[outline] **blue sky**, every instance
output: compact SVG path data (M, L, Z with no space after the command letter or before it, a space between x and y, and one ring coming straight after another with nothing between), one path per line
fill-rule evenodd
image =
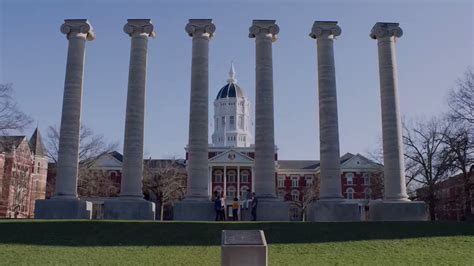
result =
M225 85L231 59L235 62L238 82L252 102L252 110L255 97L255 40L247 38L252 19L275 19L280 27L279 39L274 45L275 136L281 159L319 159L319 147L317 82L315 41L308 36L314 20L337 20L343 32L335 42L340 142L341 152L365 153L376 148L381 136L381 127L377 51L376 41L367 37L374 23L380 21L399 22L405 34L397 43L399 90L402 115L407 118L427 117L447 110L445 97L468 66L474 66L474 7L472 1L372 1L368 2L330 1L28 1L0 0L0 83L13 83L16 97L24 111L32 115L44 132L49 125L59 124L64 82L67 41L58 29L65 18L89 18L97 36L95 41L87 43L85 70L82 119L85 124L112 141L123 142L123 136L128 70L130 39L122 30L127 18L151 18L158 36L149 42L145 144L146 156L157 158L174 156L183 157L188 134L191 51L191 39L183 30L189 18L212 18L217 28L215 37L210 44L210 106L220 88Z

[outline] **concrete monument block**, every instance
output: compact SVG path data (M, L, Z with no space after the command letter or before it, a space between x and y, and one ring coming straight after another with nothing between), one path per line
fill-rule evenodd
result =
M289 209L290 205L289 202L285 202L281 200L277 199L269 198L259 198L257 209L257 221L289 221Z
M203 199L186 198L182 201L175 203L173 210L173 220L190 221L215 221L215 214L214 203L207 198Z
M428 221L428 213L426 203L421 201L374 201L369 203L369 220L372 221Z
M76 199L58 198L51 198L53 199L39 200L35 200L35 219L92 219L92 204L93 203Z
M268 265L268 248L264 233L262 230L223 230L221 238L221 266L264 266Z
M310 205L308 209L308 221L315 222L344 222L361 221L361 215L359 209L358 203L345 201L323 201L319 200Z
M109 220L155 220L155 203L141 199L135 199L117 198L115 199L111 199L104 202L104 209L106 210L104 214L104 219Z

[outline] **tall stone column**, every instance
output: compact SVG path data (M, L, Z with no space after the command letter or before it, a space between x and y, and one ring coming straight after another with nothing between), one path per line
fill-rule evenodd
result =
M64 24L61 27L61 32L66 35L69 42L64 90L63 103L61 121L56 182L54 195L52 200L40 200L36 201L35 214L35 218L46 219L90 219L92 205L88 202L78 200L77 193L78 164L79 156L79 142L81 117L83 81L85 50L86 41L91 41L95 39L95 35L89 22L85 19L66 19Z
M341 194L341 178L338 125L337 96L334 56L334 39L341 34L341 30L336 21L315 21L313 25L310 37L317 40L318 85L319 91L319 110L320 132L320 197L319 201L314 203L310 212L309 219L313 221L355 221L360 220L360 217L357 203L345 202Z
M252 26L249 29L249 38L255 38L256 50L256 66L255 70L256 76L255 81L256 86L255 121L255 180L254 178L256 196L260 199L257 209L257 220L289 220L288 209L289 205L277 199L276 195L275 174L275 151L274 128L273 70L272 43L276 41L279 28L274 20L253 20Z
M384 201L370 204L369 217L372 220L427 220L426 207L423 202L412 202L408 200L408 196L406 192L404 159L403 150L402 133L399 104L395 43L396 39L401 37L403 32L398 23L377 22L371 30L370 37L377 40L378 48L380 86L382 117L383 150L384 160Z
M150 19L128 19L128 23L124 27L124 32L131 37L131 43L129 73L126 114L125 129L121 190L119 199L105 201L105 219L155 220L155 208L154 203L144 200L142 190L143 168L144 119L145 111L147 60L148 38L155 36L154 28Z
M189 127L188 157L187 170L188 174L186 199L175 206L174 211L174 220L213 220L213 206L208 197L208 185L207 178L209 174L208 161L208 117L209 101L208 97L209 93L208 63L209 57L209 40L212 38L216 28L211 19L190 19L185 29L188 34L192 39L191 87Z

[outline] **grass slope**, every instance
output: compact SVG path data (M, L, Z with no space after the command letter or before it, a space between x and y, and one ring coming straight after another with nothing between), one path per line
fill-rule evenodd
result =
M220 265L220 235L222 229L264 229L269 247L269 265L361 264L404 264L441 264L474 265L474 225L463 223L425 223L421 222L391 223L250 223L163 222L59 221L0 221L0 264L8 265L17 264L117 264L127 265L148 264L173 265Z

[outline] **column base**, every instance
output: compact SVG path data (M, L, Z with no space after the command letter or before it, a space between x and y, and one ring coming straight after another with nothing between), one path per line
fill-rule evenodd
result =
M118 197L120 198L109 199L104 202L104 219L109 220L155 220L155 203L145 200L141 198L133 199L135 198L122 198Z
M92 219L92 203L87 201L80 200L76 198L62 198L58 198L35 200L35 211L34 218L37 219Z
M256 211L257 217L256 221L289 221L289 212L290 206L289 202L285 202L276 198L258 198L257 213Z
M184 221L214 221L216 213L214 207L214 202L210 201L208 197L201 197L197 198L193 197L188 197L181 201L176 203L173 208L173 220Z
M308 209L308 214L307 219L311 222L344 222L361 221L361 214L359 210L359 204L355 202L350 202L343 200L318 200L310 205Z
M369 221L427 221L428 219L427 207L425 202L419 201L373 201L369 203Z

